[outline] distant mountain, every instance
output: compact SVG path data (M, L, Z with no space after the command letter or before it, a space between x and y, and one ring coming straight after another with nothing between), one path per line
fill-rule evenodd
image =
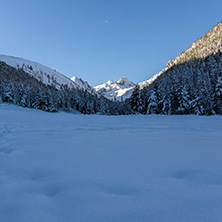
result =
M0 55L0 61L2 61L11 66L17 69L20 68L31 76L35 78L41 82L46 85L53 86L57 89L61 89L62 86L67 86L68 88L72 88L85 90L90 93L94 95L98 95L93 88L88 83L83 81L82 79L78 79L77 77L72 77L74 78L70 79L64 75L48 67L38 63L26 59L20 58L4 55Z
M135 84L127 79L126 77L123 77L118 80L119 81L114 81L110 80L107 82L103 84L99 85L93 88L96 90L96 91L105 97L110 100L114 100L123 101L131 96L134 88Z
M91 86L89 85L87 81L84 81L80 78L78 78L74 76L71 78L71 82L72 80L78 87L78 89L85 90L90 93L94 95L100 96L100 94L96 93L95 89Z
M220 22L203 36L197 40L186 50L168 62L166 68L148 80L136 85L130 98L127 102L131 107L132 113L155 114L198 114L203 115L222 114L222 22Z

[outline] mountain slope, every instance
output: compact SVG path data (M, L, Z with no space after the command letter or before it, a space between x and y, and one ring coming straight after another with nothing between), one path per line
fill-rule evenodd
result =
M91 86L87 83L89 82L84 81L80 78L78 78L74 76L71 78L71 81L75 83L77 85L79 89L85 90L90 93L94 95L100 96L100 94L96 93L95 89Z
M181 64L187 61L201 58L209 56L213 53L217 53L220 50L222 50L222 22L220 22L216 25L202 37L195 41L188 49L184 51L176 57L171 60L167 63L167 68L170 68L175 65Z
M220 50L222 50L222 22L220 22L216 25L202 37L198 39L193 43L191 45L188 49L185 50L177 56L175 57L167 63L166 68L152 77L150 79L143 82L138 83L139 88L141 89L153 83L157 78L163 74L169 69L175 65L183 64L184 63L190 60L200 59L209 56L214 53L216 53Z
M117 100L119 101L124 100L130 97L133 91L135 84L127 79L126 77L123 77L118 80L119 81L114 81L110 80L107 82L103 84L99 85L93 88L96 90L96 91L105 97L110 100Z
M93 88L88 83L81 80L76 77L74 77L70 80L69 78L62 74L48 67L38 63L21 58L14 57L5 55L0 55L0 61L2 61L11 66L15 68L21 68L27 73L41 82L46 85L54 86L57 90L61 89L61 87L66 85L69 88L81 89L85 90L90 93L96 95L98 95Z
M61 91L56 89L56 88L49 85L43 84L43 82L38 80L26 72L22 69L17 69L9 65L4 62L0 61L0 103L3 102L29 108L39 109L44 111L51 112L63 111L75 113L78 112L86 114L103 114L108 115L112 114L114 115L123 114L127 113L127 108L121 103L116 103L112 102L101 96L99 97L92 94L85 90L82 90L78 88L74 88L62 87Z
M198 114L203 115L222 114L222 32L222 21L215 26L201 38L196 41L186 50L168 62L166 68L149 80L139 84L135 87L132 95L128 102L129 102L133 113L154 114Z
M154 76L147 80L139 83L137 84L140 90L141 89L142 89L147 86L151 84L160 76L168 69L166 68L164 69L158 73L154 75Z

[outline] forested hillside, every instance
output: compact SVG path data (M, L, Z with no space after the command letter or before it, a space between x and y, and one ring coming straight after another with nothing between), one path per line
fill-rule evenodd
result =
M143 89L138 85L136 86L130 99L126 102L131 105L132 113L153 114L196 114L203 115L222 114L222 51L221 53L222 45L222 23L220 22L201 38L195 42L186 50L178 56L167 63L167 68L158 75L156 75L153 81L147 81L147 85Z
M217 54L212 54L208 57L194 60L190 60L182 64L176 65L168 69L151 84L141 90L137 87L135 87L133 94L128 103L130 103L133 113L152 114L197 114L201 115L222 114L222 54L219 50Z
M10 66L3 62L0 62L0 102L5 102L15 104L24 107L39 109L50 112L55 112L60 110L70 112L74 112L78 111L85 114L93 114L97 113L101 114L116 115L123 114L123 104L119 103L115 103L110 101L103 97L94 95L85 90L78 89L72 88L66 85L61 85L61 89L59 90L55 87L43 84L42 82L31 76L22 69L16 69ZM126 113L126 109L124 108L124 113Z

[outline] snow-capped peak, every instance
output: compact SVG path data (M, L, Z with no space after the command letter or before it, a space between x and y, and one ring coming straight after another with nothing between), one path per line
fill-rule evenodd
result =
M114 84L114 81L113 80L109 80L109 82L108 80L106 84L110 85Z
M127 84L131 84L133 83L129 81L127 77L123 77L121 78L116 82L121 85Z
M103 84L99 85L93 88L96 90L96 91L108 99L113 100L120 100L118 101L124 100L130 97L134 88L135 84L127 79L127 77L123 77L116 81L110 80Z

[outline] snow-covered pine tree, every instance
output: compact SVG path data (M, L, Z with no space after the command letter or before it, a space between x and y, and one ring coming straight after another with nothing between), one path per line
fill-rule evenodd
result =
M178 98L179 106L176 112L178 114L189 114L190 110L190 101L191 103L190 97L189 90L188 86L185 85L182 89L183 90L178 91Z
M138 83L134 88L132 95L130 99L130 101L131 109L134 114L138 113L138 109L141 104L140 91Z
M222 76L219 76L216 84L214 96L214 109L216 113L222 115Z
M155 89L155 88L151 90L151 93L149 97L148 98L147 113L148 114L157 114L159 113L158 106L158 101L159 103L158 99L157 92Z

